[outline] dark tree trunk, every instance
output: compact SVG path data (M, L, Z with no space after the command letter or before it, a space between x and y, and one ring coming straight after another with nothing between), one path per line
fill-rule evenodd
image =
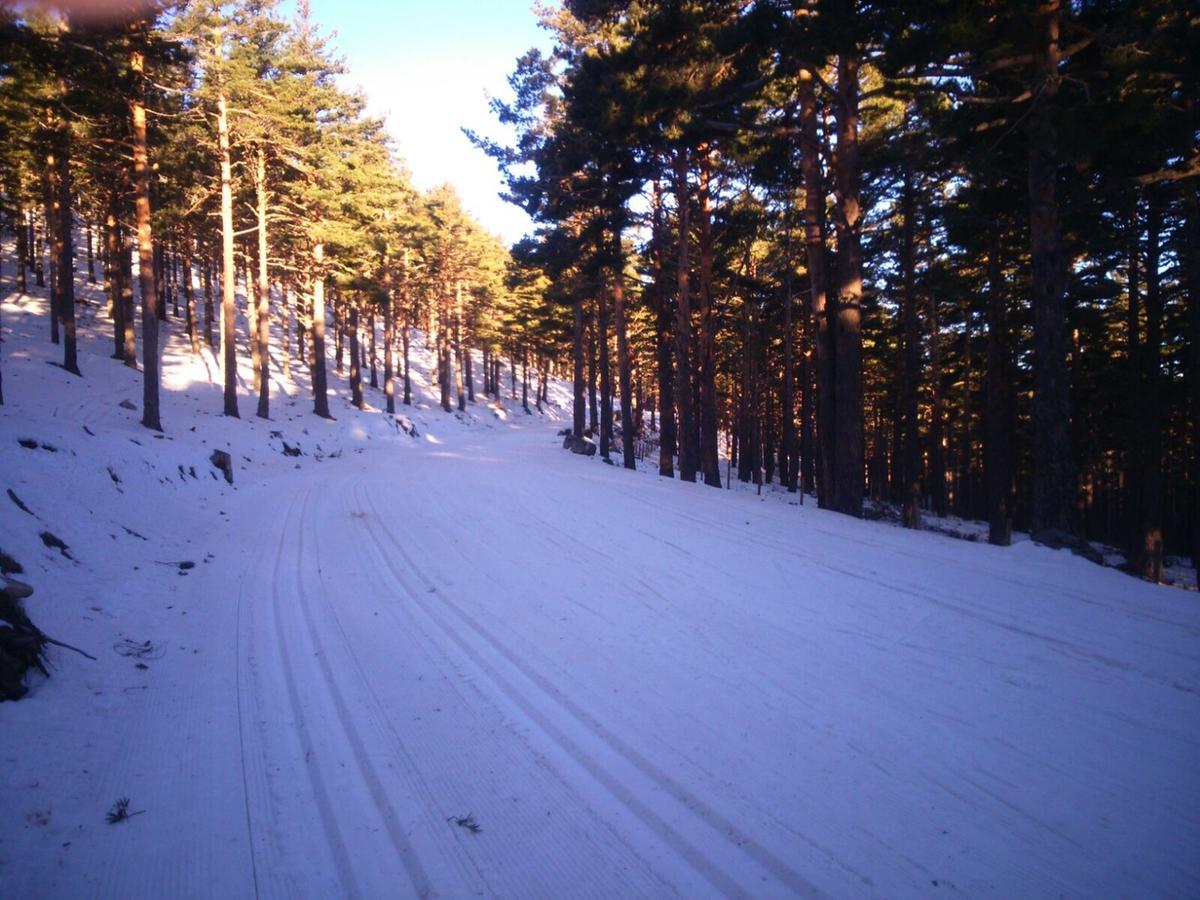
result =
M972 500L972 453L973 445L971 427L972 364L972 343L973 333L970 303L964 298L961 303L964 324L962 357L963 363L962 392L960 412L959 459L958 487L956 493L956 504L959 516L966 518L975 518L974 507Z
M985 421L984 461L989 525L989 543L1004 546L1010 545L1012 524L1011 513L1011 456L1009 378L1007 319L998 241L994 241L988 257L988 313L987 367L985 379L986 410Z
M670 297L666 282L664 255L666 241L660 183L656 178L653 185L652 212L652 228L650 252L651 272L651 286L655 315L655 340L657 387L659 418L659 475L673 479L676 429L672 350Z
M905 170L901 199L903 222L903 246L902 267L903 289L903 341L902 368L899 380L902 427L900 445L894 449L899 462L901 496L904 526L914 529L921 528L921 453L918 430L918 384L920 380L921 350L915 282L915 194L911 172Z
M784 367L781 402L782 414L781 456L784 461L782 481L789 493L795 493L797 489L798 469L795 430L795 342L792 247L792 235L791 226L793 193L789 184L784 208L785 224L785 272L783 290L784 323L783 350L783 363Z
M202 269L204 300L204 323L205 341L211 350L214 346L214 320L215 316L212 277L212 263L207 251L203 255Z
M838 293L836 343L835 416L836 468L834 509L859 518L862 514L864 446L862 392L862 344L861 327L862 269L858 135L859 60L854 53L843 53L838 60L837 144L834 168L837 186L839 213L837 218L838 262Z
M288 279L284 277L279 284L281 323L280 329L283 339L282 366L284 379L291 380L291 372L292 337L291 333L292 323L292 300L290 286Z
M1134 556L1137 568L1143 578L1156 583L1161 581L1164 560L1163 509L1163 491L1161 371L1163 309L1160 272L1162 213L1160 196L1152 192L1147 203L1146 266L1146 338L1141 350L1141 383L1138 432L1142 439L1140 474L1141 498L1138 540Z
M109 261L108 269L107 286L113 318L113 334L114 346L112 359L125 360L124 344L125 308L123 297L123 268L120 264L120 244L118 216L117 196L115 192L109 196L109 206L103 230L106 251L105 255Z
M386 283L385 288L383 317L384 323L384 385L386 412L390 414L395 414L394 354L395 334L395 307L391 285Z
M802 368L803 386L801 396L800 464L799 471L801 490L800 502L804 503L804 495L815 491L815 468L814 461L815 449L813 413L813 397L814 391L812 310L808 304L802 304L803 363Z
M153 273L155 281L157 295L159 299L157 307L157 317L160 322L165 322L167 307L170 300L170 293L167 287L164 276L164 245L160 242L155 244L154 252L152 257L153 263ZM152 191L152 206L157 204L157 191ZM153 189L155 183L153 178L151 184Z
M404 390L403 403L407 406L412 406L412 398L410 368L410 345L411 327L406 314L403 324L401 337L402 341Z
M692 337L690 295L690 193L688 181L689 153L681 148L676 154L674 161L674 189L676 197L678 222L677 253L678 264L677 275L678 282L677 293L675 346L676 354L679 470L681 481L695 482L699 455L692 366Z
M716 399L713 296L712 286L715 249L713 236L710 182L712 171L712 150L703 147L697 154L699 162L699 182L697 194L699 221L699 292L700 296L699 375L700 400L699 407L699 464L705 485L722 488L719 468Z
M315 272L312 290L311 313L312 320L311 349L313 364L311 368L314 399L314 413L322 418L333 419L329 409L326 364L325 329L324 274L324 244L316 243L313 249L313 260Z
M601 291L597 296L596 303L598 307L600 387L600 434L599 453L602 458L609 459L612 439L613 423L612 389L611 384L611 368L609 354L609 317L607 296Z
M60 282L58 278L58 255L55 245L55 239L59 232L56 210L57 204L57 184L58 174L54 155L51 151L45 158L46 167L43 178L43 211L45 239L49 253L50 340L55 345L60 344L61 307Z
M599 429L599 419L597 395L597 384L598 380L597 361L596 320L593 316L588 323L587 329L588 347L588 390L589 430L593 436L598 435Z
M528 404L529 366L529 352L527 347L522 349L522 375L521 398L522 406L526 415L531 415L531 411Z
M28 290L26 271L31 253L31 243L28 236L28 232L22 211L18 210L13 214L13 225L16 237L16 281L18 293L26 294Z
M247 327L246 338L248 351L251 357L251 374L252 388L255 394L260 393L260 369L261 365L257 333L257 319L256 280L254 276L254 266L248 242L242 245L243 280L245 296L245 307Z
M466 398L464 388L464 358L467 352L463 345L462 331L463 327L463 309L462 286L461 281L456 281L455 290L455 309L453 325L453 337L455 361L455 384L458 411L464 411L466 407Z
M368 349L367 353L369 361L370 377L370 386L377 390L379 386L377 368L376 314L373 306L367 316L368 340Z
M1186 301L1190 323L1191 435L1192 439L1191 462L1192 487L1191 502L1191 552L1194 569L1200 570L1200 204L1194 184L1184 181L1182 185L1184 196L1184 209L1183 256L1186 280Z
M35 219L35 213L30 211L30 244L33 248L34 259L35 285L39 287L45 286L44 273L44 235L45 223L38 224Z
M132 122L135 201L139 266L139 281L142 299L143 359L143 407L142 426L161 432L159 407L158 311L159 301L153 273L153 247L150 200L150 172L147 148L144 67L144 55L135 48L132 52L131 66L135 81L134 95L131 104ZM131 27L140 41L143 23L138 22Z
M86 223L85 241L86 239L86 261L88 276L88 281L91 285L97 283L97 279L95 273L95 262L93 245L94 235L93 225L90 219Z
M331 295L331 302L335 335L335 374L341 375L344 371L345 331L345 312L341 296L334 291Z
M257 310L254 318L255 332L252 338L256 356L259 395L256 413L259 418L270 418L270 288L268 262L268 226L267 211L269 199L266 178L266 163L265 154L261 147L255 152L255 187L257 230Z
M575 300L573 307L573 339L572 348L573 370L573 423L572 432L574 437L581 438L585 427L586 413L584 393L583 324L583 300Z
M929 492L933 512L941 518L947 515L946 468L944 442L944 427L945 417L942 378L941 349L941 338L936 295L930 291L927 303L930 337L930 373L931 407Z
M812 73L802 69L799 80L801 111L801 165L805 191L805 238L811 297L811 310L816 367L816 456L819 463L816 480L819 507L833 509L835 490L835 367L833 333L827 302L828 269L826 261L825 232L825 191L821 172L820 147L817 124L817 108Z
M1141 398L1140 304L1139 259L1141 251L1139 209L1139 201L1136 196L1131 205L1128 236L1127 265L1126 354L1127 370L1125 374L1126 402L1130 411L1138 409ZM1122 537L1130 560L1137 560L1138 534L1141 524L1140 458L1142 443L1136 427L1128 427L1125 466L1125 492L1122 528Z
M226 101L223 95L218 97L218 140L221 181L222 262L221 282L222 292L221 317L221 349L224 373L223 414L232 417L239 417L237 398L237 369L235 283L236 277L232 212L232 170Z
M1034 451L1032 533L1036 537L1045 531L1076 532L1076 474L1071 456L1069 387L1066 346L1065 282L1066 278L1056 196L1057 146L1055 105L1059 80L1059 34L1061 14L1060 0L1036 0L1036 33L1034 51L1034 83L1027 117L1028 139L1028 170L1034 337L1034 388L1033 411Z
M185 300L186 332L190 341L191 351L195 354L199 354L200 347L196 316L195 301L192 279L192 239L190 234L184 234L182 241L182 271L181 275L182 291Z
M463 351L464 367L464 375L466 384L467 398L468 402L475 402L474 382L472 352L469 345L464 347Z
M613 243L613 300L617 345L621 416L623 465L628 469L636 469L634 452L635 425L632 412L631 367L632 363L627 334L624 283L624 254L621 242L621 228L616 228L612 237Z
M361 411L364 403L363 389L360 366L361 362L359 336L360 314L357 302L350 302L349 307L348 324L349 346L349 378L353 405Z
M135 327L135 306L134 301L132 251L127 230L123 225L118 224L117 235L118 254L120 258L117 267L120 272L120 298L123 308L123 350L125 366L136 370L138 366Z

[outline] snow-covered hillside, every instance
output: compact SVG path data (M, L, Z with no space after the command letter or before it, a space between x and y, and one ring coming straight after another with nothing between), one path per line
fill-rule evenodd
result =
M43 297L10 297L3 303L5 407L0 407L0 486L22 502L0 495L0 548L18 560L36 591L26 608L46 633L98 655L97 662L55 649L53 678L34 680L29 698L0 706L0 896L316 896L983 896L990 897L1197 896L1200 888L1200 616L1196 594L1156 587L1027 542L1003 549L859 521L753 494L683 485L565 453L555 433L570 412L562 385L547 416L472 404L468 414L442 414L427 391L428 357L416 359L418 403L401 422L349 407L344 382L335 376L334 422L311 416L306 382L277 379L273 420L223 418L213 357L192 358L174 321L164 354L163 437L139 427L140 376L112 361L98 292L81 311L83 380L52 366ZM214 448L233 455L234 483L228 486L208 461ZM109 825L105 814L124 796L133 819Z

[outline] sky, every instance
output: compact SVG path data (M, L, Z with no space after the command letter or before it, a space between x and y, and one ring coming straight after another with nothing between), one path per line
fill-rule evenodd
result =
M546 33L538 27L531 0L397 0L391 3L368 0L311 0L312 17L324 33L334 32L333 45L349 67L344 87L361 86L368 98L368 112L386 117L400 155L406 160L416 186L423 190L448 181L458 190L465 207L484 227L511 244L532 227L524 212L497 197L504 186L492 160L470 143L460 130L464 126L495 138L505 136L488 107L489 95L507 96L507 78L519 56L532 46L550 47Z

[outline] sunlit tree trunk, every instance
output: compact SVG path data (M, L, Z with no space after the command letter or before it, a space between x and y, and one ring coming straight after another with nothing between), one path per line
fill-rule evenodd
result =
M314 279L312 287L311 318L312 387L314 396L314 411L316 415L328 419L332 418L329 408L326 363L325 331L324 270L324 244L319 242L313 246Z
M153 248L150 201L150 172L147 148L144 67L144 55L137 48L131 52L131 67L136 83L130 103L132 118L135 203L139 268L139 282L142 300L143 386L143 408L142 425L161 432L159 408L158 305L159 301L153 272ZM138 22L132 27L140 40L143 23Z
M256 414L262 418L269 418L270 406L270 357L269 353L270 337L270 303L268 257L267 211L269 198L266 180L266 160L264 150L260 147L256 150L254 162L255 170L254 181L256 200L258 275L257 308L256 322L257 326L256 345L258 349L258 378L259 394Z
M221 178L222 272L221 341L224 383L223 395L224 407L223 412L225 416L239 417L237 397L237 371L235 287L236 273L234 255L234 240L232 214L232 173L226 100L223 94L218 97L217 109L219 162Z

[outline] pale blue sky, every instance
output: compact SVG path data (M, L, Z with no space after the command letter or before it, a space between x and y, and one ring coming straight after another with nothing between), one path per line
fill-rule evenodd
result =
M460 132L463 125L495 137L502 136L487 106L487 95L507 92L506 78L520 55L534 44L547 48L549 43L532 10L533 0L402 0L390 3L367 0L311 0L312 16L324 32L336 31L333 44L349 65L346 86L361 85L369 99L371 113L386 114L390 131L421 190L448 181L456 187L466 207L486 228L512 243L531 226L522 211L498 198L502 183L491 160L474 148Z

